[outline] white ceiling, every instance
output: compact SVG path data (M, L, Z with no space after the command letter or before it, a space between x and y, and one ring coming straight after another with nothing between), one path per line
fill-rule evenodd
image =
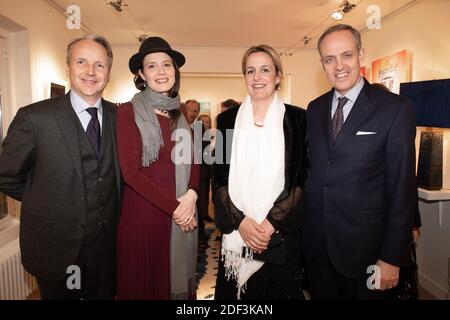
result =
M76 4L81 8L81 23L90 31L106 36L113 45L138 45L137 35L145 34L161 36L177 47L247 47L255 44L266 43L274 47L298 49L315 47L317 39L323 30L335 22L329 16L343 0L200 0L125 0L128 6L120 13L109 7L106 3L113 0L45 0L53 3L64 11L70 5ZM357 4L356 8L344 16L343 23L350 24L360 30L365 29L369 15L366 11L369 5L377 5L381 10L382 17L388 16L418 2L409 0L350 0L351 3ZM305 47L302 39L306 34L314 39Z

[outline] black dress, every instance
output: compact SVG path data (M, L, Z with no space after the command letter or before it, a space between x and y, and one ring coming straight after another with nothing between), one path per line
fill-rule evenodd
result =
M265 263L247 282L247 289L241 293L241 300L271 300L275 299L290 300L295 299L300 300L304 299L302 289L303 273L301 247L301 228L305 206L303 189L305 184L308 165L306 142L306 113L303 109L285 104L286 110L283 121L285 144L285 184L284 189L275 202L267 217L276 230L265 253L268 257L262 258ZM222 134L223 140L222 148L216 144L216 162L213 166L214 188L214 202L216 211L215 222L221 232L227 234L238 229L239 225L245 217L244 213L235 207L228 194L228 182L230 154L226 154L225 150L231 150L231 134L227 140L226 130L234 129L235 121L239 108L232 108L220 114L217 119L217 130ZM237 286L236 281L225 276L224 262L220 258L215 290L215 300L233 300L237 298Z

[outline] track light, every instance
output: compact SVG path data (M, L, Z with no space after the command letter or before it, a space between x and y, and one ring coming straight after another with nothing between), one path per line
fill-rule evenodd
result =
M107 5L112 8L119 12L122 12L122 8L128 6L125 2L124 0L115 0L117 1L113 1L107 2Z
M343 14L339 11L338 10L334 11L331 15L331 17L335 20L342 20L343 16Z
M312 41L312 38L307 36L304 36L303 39L304 45L307 45L310 41L311 39Z
M355 4L351 4L349 1L345 0L341 6L341 8L344 13L348 13L349 12L356 6Z
M143 35L139 35L137 38L141 44L143 42L148 38L148 35L144 34Z
M343 19L343 15L350 12L356 5L349 2L350 1L345 0L338 6L337 10L334 11L331 15L332 18L336 20L341 20Z

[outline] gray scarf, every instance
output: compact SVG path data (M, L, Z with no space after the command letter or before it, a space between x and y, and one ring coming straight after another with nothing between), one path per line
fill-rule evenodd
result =
M164 143L158 118L154 110L156 108L167 111L179 109L180 105L180 97L171 98L162 94L159 94L147 87L145 90L136 94L131 101L132 102L135 116L135 121L140 131L143 146L142 153L142 167L148 167L159 158L159 149L164 146Z

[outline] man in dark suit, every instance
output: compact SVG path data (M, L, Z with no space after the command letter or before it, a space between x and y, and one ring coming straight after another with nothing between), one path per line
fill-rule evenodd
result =
M75 40L69 44L67 51L67 68L72 91L64 96L39 102L20 109L9 128L0 157L0 191L21 202L21 216L20 239L22 262L27 271L36 276L42 299L113 299L115 295L115 271L116 231L120 202L120 174L116 153L115 130L115 105L100 98L109 79L113 56L109 43L102 37L91 35Z
M349 25L335 25L325 31L319 40L318 47L323 67L333 89L310 103L307 111L309 143L311 166L307 184L308 202L309 207L303 230L308 283L312 299L383 299L383 290L397 286L399 267L409 263L408 257L413 216L416 209L415 158L415 119L413 106L405 99L372 86L359 74L364 55L359 32Z

